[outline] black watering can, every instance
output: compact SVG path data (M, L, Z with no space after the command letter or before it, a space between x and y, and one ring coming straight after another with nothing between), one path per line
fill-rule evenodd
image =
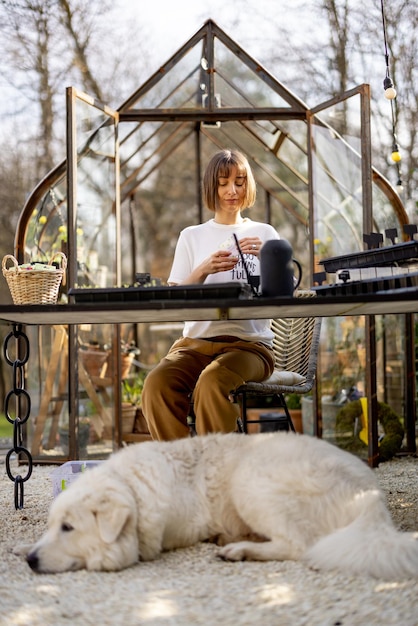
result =
M297 260L293 258L293 251L291 246L287 240L283 239L276 240L274 239L265 242L261 248L260 253L261 295L265 297L288 296L293 296L294 291L300 284L302 277L302 269L300 264ZM295 264L298 269L298 277L295 281L294 270Z

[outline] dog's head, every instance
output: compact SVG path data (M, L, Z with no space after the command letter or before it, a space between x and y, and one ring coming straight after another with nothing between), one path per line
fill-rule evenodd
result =
M136 524L136 506L130 492L106 475L106 489L98 488L95 478L95 473L93 469L81 477L65 491L58 496L51 506L48 522L48 529L40 540L33 547L27 556L27 562L34 571L41 573L54 573L78 570L84 568L91 570L119 570L132 565L138 561L138 542Z

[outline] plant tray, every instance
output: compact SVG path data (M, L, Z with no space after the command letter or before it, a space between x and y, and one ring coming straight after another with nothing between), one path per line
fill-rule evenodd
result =
M361 296L370 294L383 293L395 290L401 294L402 290L418 291L418 271L412 273L383 277L361 281L361 280L343 282L330 285L313 286L312 289L316 292L317 296L335 297L342 296Z
M252 294L249 284L231 283L206 284L202 285L152 286L101 288L71 288L68 293L76 303L125 303L176 300L185 300L189 301L200 300L250 298Z
M333 273L340 269L360 268L365 267L411 263L418 260L418 241L410 241L389 246L332 257L320 260L320 264L324 266L325 271L329 273Z
M72 483L84 472L98 465L102 461L79 460L81 461L69 461L52 471L51 475L53 490L53 496L56 497Z

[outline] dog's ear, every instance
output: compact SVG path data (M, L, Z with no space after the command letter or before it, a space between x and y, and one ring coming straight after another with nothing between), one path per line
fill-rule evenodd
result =
M117 494L112 494L112 498L107 498L101 501L96 512L97 523L100 537L104 542L109 544L115 542L121 533L131 514L131 510L127 502Z

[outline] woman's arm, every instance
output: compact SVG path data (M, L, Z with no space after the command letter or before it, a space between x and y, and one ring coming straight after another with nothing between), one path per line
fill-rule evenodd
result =
M204 283L208 275L232 270L238 261L238 257L233 255L230 251L217 250L195 268L192 271L186 279L181 282L181 284L197 284Z

